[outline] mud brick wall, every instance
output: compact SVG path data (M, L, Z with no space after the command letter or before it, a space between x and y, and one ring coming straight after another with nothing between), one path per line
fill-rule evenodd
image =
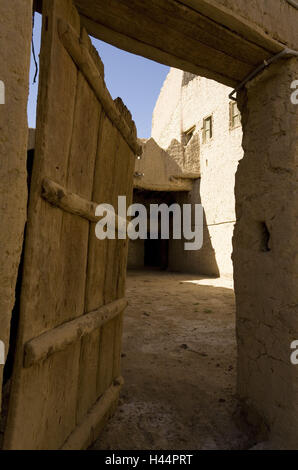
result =
M298 369L290 361L290 343L298 338L298 211L297 171L298 165L298 106L291 103L291 83L298 78L298 59L279 62L249 84L247 92L243 92L239 103L242 110L244 135L243 144L245 155L239 165L236 177L236 202L237 222L233 239L234 251L233 257L234 265L235 289L237 305L238 373L238 392L248 411L248 416L259 416L274 438L290 448L297 448L298 436L297 418L298 412Z

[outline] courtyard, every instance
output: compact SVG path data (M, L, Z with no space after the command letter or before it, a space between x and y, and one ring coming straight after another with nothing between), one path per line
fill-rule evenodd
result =
M254 443L246 433L239 430L237 424L235 312L235 301L232 280L228 278L210 278L160 271L132 271L128 271L127 286L127 297L129 304L125 314L122 359L122 367L125 384L122 390L119 407L99 439L93 449L119 450L162 449L243 449L251 447Z

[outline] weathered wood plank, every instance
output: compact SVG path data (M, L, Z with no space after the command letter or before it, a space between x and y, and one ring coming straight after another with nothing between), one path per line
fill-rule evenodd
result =
M123 314L121 314L115 319L114 334L114 351L113 356L114 354L113 365L113 378L114 378L118 376L121 370L121 360L122 348L123 326L123 322L124 318Z
M96 382L98 365L98 356L100 327L82 337L80 342L81 346L80 355L80 367L77 393L76 416L76 423L79 424L92 406L96 402L98 398L96 386ZM90 39L85 29L81 28L81 43L91 55L94 63L97 67L99 74L104 78L104 66L99 56L92 46ZM95 148L96 160L98 156L98 141L102 128L102 121L104 114L101 103L97 99L98 105L99 126L96 137ZM87 293L89 257L89 245L88 247L88 262L86 272L86 278L84 306L84 311L89 312L96 309L100 304L91 309L86 305ZM92 190L90 196L90 200L93 195L94 175L95 165L93 167ZM95 215L96 202L93 206L93 212L92 217L96 216ZM97 265L97 269L102 270L101 266ZM89 225L89 240L91 235ZM92 223L93 230L95 229ZM91 217L89 220L92 221Z
M89 334L81 338L80 364L80 368L78 388L77 398L76 421L78 425L98 398L97 389L98 356L99 352L99 347L100 327Z
M75 426L74 408L76 400L76 385L80 351L78 345L71 347L67 354L51 358L44 368L35 367L28 369L23 369L23 347L27 341L53 327L63 311L66 317L72 314L64 304L65 289L62 259L65 216L62 211L53 209L40 197L41 180L47 176L66 186L68 178L68 167L73 132L78 72L75 65L59 41L57 29L57 17L64 17L76 31L80 32L80 22L79 17L70 0L44 0L43 5L43 27L40 66L41 71L37 115L36 150L32 177L25 251L24 272L21 299L19 332L8 419L4 443L5 449L28 449L57 448ZM79 306L80 301L74 297L73 301ZM57 74L57 70L63 70L63 74ZM51 312L50 316L44 313Z
M98 138L98 146L96 162L95 166L93 194L92 199L98 201L98 203L104 203L113 204L111 193L113 179L115 160L118 153L120 135L117 129L111 122L107 116L103 113L100 132ZM95 309L104 304L104 290L107 259L107 251L109 240L104 240L100 241L96 238L95 231L95 225L93 222L90 227L88 263L85 302L85 310L90 311Z
M282 50L283 46L264 30L246 20L245 16L240 16L231 8L225 7L212 0L154 0L150 1L134 0L128 2L124 0L75 0L81 16L82 23L92 35L125 50L176 68L217 80L229 86L234 86L242 73L242 78L246 77L245 67L240 67L242 62L249 64L252 70L257 63L261 63L271 55ZM230 67L231 59L239 64L237 70ZM124 16L123 3L127 13Z
M101 395L107 387L109 387L113 379L114 342L114 335L116 318L108 323L101 328L99 342L98 372L96 385L98 394ZM105 272L103 288L103 301L106 304L117 298L115 294L115 285L117 282L117 278L113 277L113 273L115 266L115 251L119 245L119 241L110 239L106 241L105 250ZM113 184L109 191L109 203L115 207L118 203L118 195L121 195L121 186L119 186L119 179L118 175L119 167L122 167L124 163L120 149L123 139L118 132L117 139L117 144L114 148L114 152L108 165L105 166L104 171L112 175L113 180ZM126 119L124 115L117 107L119 113L123 119ZM108 132L107 128L102 132ZM136 160L132 156L132 161ZM123 173L121 178L124 178Z
M107 323L102 327L100 331L99 348L99 352L97 378L97 394L100 395L111 385L113 378L113 371L114 349L114 339L115 323L115 319Z
M234 57L237 61L244 62L251 65L258 65L264 58L264 52L269 56L272 53L242 37L238 37L236 33L215 22L191 8L175 0L151 0L150 3L144 2L140 3L140 0L130 0L129 7L135 11L137 9L149 21L155 21L157 26L161 26L165 25L173 30L178 32L184 35L186 41L192 40L197 42L197 49L202 44L206 45L215 50L220 51L229 56ZM237 48L234 47L236 42Z
M64 350L70 345L74 343L84 336L87 336L123 312L127 305L126 299L120 299L101 307L95 311L88 313L55 328L27 342L24 347L24 367L30 367L35 364L45 360L52 355Z
M114 157L114 164L113 177L114 183L111 189L111 197L112 205L118 207L118 196L126 196L126 203L129 203L130 199L129 195L127 193L127 173L130 161L135 163L135 159L130 149L124 139L120 136L119 141L119 145L117 153ZM119 261L124 255L123 249L124 251L123 239L108 240L108 248L105 280L104 295L105 303L109 303L114 299L118 298L119 265ZM117 105L123 117L125 115L126 109L122 102L118 102Z
M207 41L206 32L201 40L202 32L197 29L195 35L193 29L193 22L188 24L187 35L185 29L181 32L177 27L177 21L170 25L167 20L173 18L158 5L154 4L146 5L141 1L128 2L121 0L110 0L108 6L104 3L96 3L93 8L92 21L109 28L130 38L141 41L143 45L149 45L157 50L164 51L177 58L184 59L195 65L209 70L216 69L217 73L225 76L231 80L240 81L252 70L251 62L256 63L262 54L258 53L248 64L240 54L227 53L215 47L215 39ZM205 31L214 29L214 22L205 20ZM78 1L80 13L84 14L89 6ZM263 58L268 58L270 54L264 51ZM182 25L180 13L178 24ZM248 43L247 48L254 47ZM221 33L224 28L219 27ZM85 15L90 20L91 16ZM197 14L198 18L204 19Z
M123 313L115 319L114 340L114 349L113 372L113 377L120 375L121 367L122 338L123 330ZM120 298L125 295L127 266L128 248L128 239L124 240L121 240L122 250L121 256L119 257L117 277L117 297ZM133 201L133 175L135 167L134 163L128 154L126 154L126 176L124 180L124 190L127 197L127 205L129 206ZM119 255L120 251L118 251Z
M114 204L119 193L118 183L123 180L120 190L125 196L127 189L125 177L132 173L135 160L133 150L110 115L106 114L95 88L61 42L58 32L58 17L73 26L65 28L79 41L80 61L87 54L87 69L91 63L92 76L97 78L103 76L103 65L93 50L85 30L81 31L79 18L70 0L44 0L44 22L41 59L41 72L36 151L32 180L27 238L25 253L25 279L22 293L20 333L17 356L17 371L14 375L12 402L5 444L6 448L57 449L84 419L98 398L112 385L115 374L115 350L119 356L120 347L119 336L123 309L110 312L107 298L119 305L119 273L124 267L123 246L114 241L108 258L110 240L100 241L95 238L95 201ZM117 117L136 140L136 131L129 112L117 101L113 106ZM109 260L114 264L109 272L104 264ZM112 186L113 173L121 168ZM99 428L105 421L108 411L100 420ZM66 72L59 76L57 69ZM108 407L113 408L115 400ZM103 91L105 86L102 78Z
M167 66L173 67L217 81L231 87L235 87L239 82L239 80L229 78L225 75L220 73L216 70L210 70L199 64L195 64L188 60L186 54L181 58L162 49L151 45L130 37L129 35L116 31L110 27L93 21L83 15L81 17L82 23L86 28L90 34L118 48L140 56L142 56Z
M122 331L122 315L120 315L102 329L101 333L100 354L98 384L98 390L100 394L103 388L109 385L116 376L120 374L121 337ZM123 279L126 275L126 253L127 239L108 240L106 271L104 293L104 297L105 303L121 297ZM129 206L132 200L132 183L135 160L134 156L124 139L120 135L119 144L119 148L115 157L113 177L114 181L113 190L111 196L113 205L118 204L118 196L125 196L127 207ZM121 99L117 99L116 104L120 112L124 119L131 119L130 114ZM123 268L125 264L124 273Z
M93 193L92 198L100 203L112 203L112 185L115 162L118 152L118 142L120 138L120 133L103 111L98 139L97 154L94 175ZM95 235L95 223L90 224L88 264L87 273L85 303L85 311L91 311L105 304L104 290L107 260L107 252L109 240L98 240ZM90 336L82 339L81 357L84 362L84 373L88 380L88 394L80 398L77 414L78 423L94 403L99 395L98 385L99 367L102 344L100 340L101 336L101 328ZM96 375L91 375L93 370L96 369ZM89 341L92 342L93 347L91 349ZM82 377L82 384L84 380Z
M41 196L46 200L52 205L65 211L71 214L79 216L91 222L98 222L101 218L95 215L95 214L98 203L88 200L70 191L63 186L57 183L49 178L45 178L42 182L42 191ZM115 228L118 229L118 216L115 212Z
M73 30L69 24L62 20L59 20L59 34L62 42L72 58L81 71L92 88L108 116L131 148L135 154L139 155L143 152L141 146L137 143L136 132L134 126L129 127L126 122L121 116L116 106L107 89L102 76L100 74L98 68L95 64L86 46L81 42L79 37Z

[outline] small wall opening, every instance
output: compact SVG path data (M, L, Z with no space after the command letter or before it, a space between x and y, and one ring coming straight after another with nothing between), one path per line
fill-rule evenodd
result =
M264 222L259 222L258 224L258 228L260 243L260 250L263 252L269 252L271 251L270 244L271 237L267 224Z

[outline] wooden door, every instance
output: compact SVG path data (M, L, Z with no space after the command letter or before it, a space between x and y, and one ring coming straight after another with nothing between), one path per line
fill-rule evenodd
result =
M104 67L86 32L80 25L80 17L70 0L43 0L43 24L35 156L31 183L17 347L4 443L5 449L77 449L87 447L95 438L115 408L122 383L120 368L122 317L125 306L125 279L127 248L127 240L98 240L95 236L95 208L98 203L109 203L117 207L117 195L126 195L131 201L135 155L140 150L136 140L136 130L130 115L120 99L113 101L104 83Z

